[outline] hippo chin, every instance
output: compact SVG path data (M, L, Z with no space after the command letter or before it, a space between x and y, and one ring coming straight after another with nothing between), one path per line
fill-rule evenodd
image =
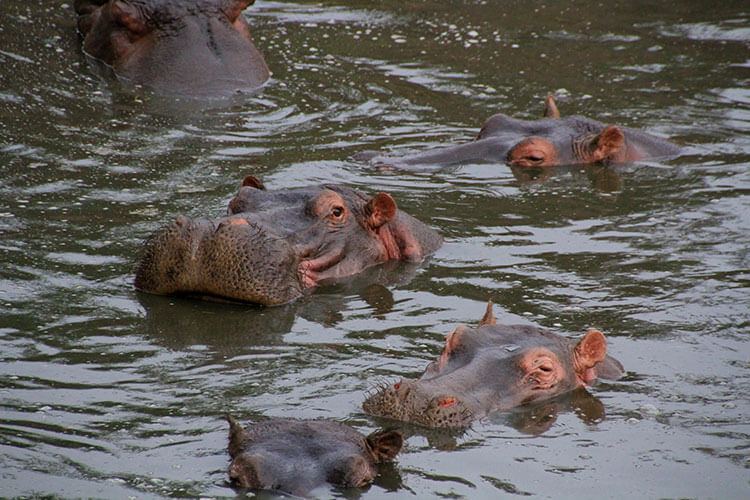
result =
M599 330L589 330L578 343L536 327L520 325L508 326L496 324L489 302L487 312L477 328L460 327L446 337L446 344L439 358L428 365L421 377L415 380L403 379L396 384L383 387L366 399L362 407L370 414L418 424L429 427L464 427L494 411L505 410L529 403L543 401L592 383L598 377L612 379L619 378L623 372L621 364L606 354L606 339Z
M242 488L278 490L297 495L303 495L325 482L347 487L363 487L370 483L377 474L375 463L393 459L402 448L403 436L397 431L381 431L365 436L344 424L332 421L316 420L275 419L253 425L244 429L228 414L227 419L230 425L228 450L231 458L228 475L233 484Z
M238 194L229 202L228 217L216 220L196 219L181 216L171 225L155 233L147 242L135 275L135 287L143 291L158 294L184 294L268 305L282 304L300 297L306 289L316 286L321 281L352 276L371 266L391 260L418 262L439 248L443 240L435 231L398 209L392 196L381 192L371 198L354 189L339 185L327 185L270 191L254 176L247 176Z
M111 67L119 77L170 94L198 97L210 97L226 95L236 92L257 90L267 81L270 75L263 57L253 44L247 22L241 14L255 0L75 0L75 9L78 15L78 29L83 38L83 49L85 53Z
M515 119L503 114L495 114L487 120L474 141L469 143L399 158L376 156L370 160L384 169L407 169L422 166L446 166L470 163L503 162L513 168L536 168L595 163L624 163L650 158L667 158L676 156L681 152L679 147L665 140L634 129L607 124L579 116L561 117L551 93L546 99L545 118L531 121ZM367 160L366 155L360 157Z

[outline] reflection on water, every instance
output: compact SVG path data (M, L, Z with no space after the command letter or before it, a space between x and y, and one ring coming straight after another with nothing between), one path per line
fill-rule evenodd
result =
M216 104L168 100L95 74L81 54L71 2L0 2L0 260L0 480L3 495L118 498L235 497L226 480L226 425L221 416L228 410L244 421L273 416L338 419L366 432L396 423L369 418L360 408L366 391L381 381L417 375L442 350L444 332L478 321L489 298L501 323L533 323L575 336L594 326L606 332L609 351L623 363L629 375L545 404L494 415L457 434L402 427L409 436L403 453L365 490L320 489L319 497L376 498L391 496L490 498L500 495L600 498L628 490L635 497L747 498L748 438L748 284L750 92L747 83L748 24L746 4L549 2L401 2L258 3L249 13L254 39L274 72L270 85L258 95ZM178 215L218 217L248 172L279 188L338 181L369 192L388 191L402 208L443 233L447 243L422 266L380 266L355 279L327 285L285 307L261 308L140 294L132 288L133 268L142 240ZM525 119L536 118L544 95L555 90L565 111L649 131L688 147L688 154L677 159L612 167L560 168L524 176L503 165L478 164L425 172L379 172L351 158L363 150L396 157L471 140L487 116L499 112Z

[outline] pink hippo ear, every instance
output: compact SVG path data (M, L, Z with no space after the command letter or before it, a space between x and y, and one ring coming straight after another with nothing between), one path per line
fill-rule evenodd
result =
M364 439L375 461L380 462L386 460L392 460L398 454L402 447L403 443L403 436L399 431L393 430L377 431L372 433Z
M113 20L120 25L126 28L130 33L139 37L144 35L150 31L147 19L143 12L130 2L125 0L117 0L109 4L110 12Z
M387 193L381 192L368 201L364 208L365 220L369 226L375 229L391 221L395 218L397 211L397 206L395 200Z
M247 186L261 190L266 190L266 188L262 181L257 177L253 175L248 175L243 179L242 186Z
M231 23L234 23L243 11L249 6L253 4L255 0L223 0L221 8Z
M591 141L589 150L591 155L589 161L594 162L601 161L612 157L619 153L623 147L625 140L624 134L620 128L616 126L607 126L601 133L594 137Z
M606 349L607 349L605 336L599 330L591 329L583 337L574 348L574 366L577 378L585 385L592 383L596 377L595 366L606 358Z
M493 303L491 299L488 302L487 307L485 313L483 317L480 321L478 326L492 325L496 325L496 319L493 313Z
M544 118L560 118L560 114L558 109L554 98L551 93L546 96L545 103Z

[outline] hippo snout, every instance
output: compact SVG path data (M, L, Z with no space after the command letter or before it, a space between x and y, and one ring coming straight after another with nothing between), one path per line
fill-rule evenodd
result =
M235 217L216 222L203 219L192 219L180 216L175 222L154 234L147 242L140 262L136 270L135 287L148 293L163 294L181 293L189 295L222 297L239 301L272 305L285 303L301 296L304 289L300 274L297 255L286 240L274 236L268 228L250 219Z
M394 384L385 385L366 398L363 404L363 409L371 414L396 420L411 422L429 427L452 428L458 428L468 426L475 418L475 413L466 402L456 395L443 391L425 391L424 388L404 379Z

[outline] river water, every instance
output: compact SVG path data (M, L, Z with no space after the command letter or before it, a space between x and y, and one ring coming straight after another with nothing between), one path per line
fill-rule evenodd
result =
M496 415L459 434L401 426L408 437L402 454L364 491L321 486L312 496L358 498L750 498L750 9L746 2L446 1L382 1L260 2L246 11L257 43L274 74L262 93L219 106L176 101L122 85L101 73L81 54L71 2L4 0L0 8L0 497L199 498L237 496L226 480L226 411L246 422L273 416L338 419L366 433L392 423L371 418L360 410L365 392L379 382L417 375L441 350L444 336L460 324L475 325L490 298L499 322L534 324L574 337L595 326L608 335L610 352L625 365L628 375L548 404ZM132 289L132 271L143 238L178 215L219 216L247 173L258 174L271 189L331 181L392 194L402 208L441 231L447 243L421 266L383 266L283 307L264 309L144 295ZM414 173L377 171L351 156L366 149L399 156L472 139L487 116L499 111L521 118L538 117L546 93L555 91L560 111L647 130L686 146L686 155L667 161L623 165L606 173L564 168L535 183L515 178L507 166L485 164Z

